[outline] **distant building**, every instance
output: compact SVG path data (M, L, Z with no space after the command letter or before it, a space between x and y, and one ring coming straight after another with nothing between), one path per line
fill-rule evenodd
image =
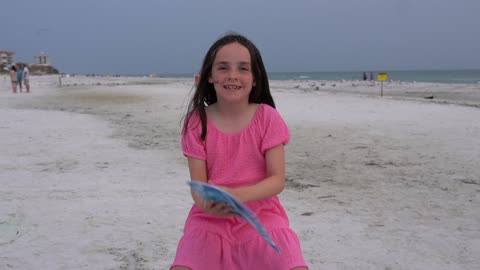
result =
M43 52L38 55L34 56L34 64L43 65L50 65L48 55L47 55Z
M9 68L14 65L16 64L15 61L15 52L11 51L1 51L0 49L0 65L3 69L3 67Z
M45 65L31 64L29 67L30 73L33 75L39 75L54 74L58 74L59 72L53 66L49 65Z
M34 55L34 63L30 65L30 73L36 75L54 74L58 74L58 70L55 69L50 63L48 55L42 52L38 55Z

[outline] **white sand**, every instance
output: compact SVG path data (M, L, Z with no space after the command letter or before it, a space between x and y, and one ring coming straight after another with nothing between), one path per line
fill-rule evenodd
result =
M301 240L305 258L312 269L480 269L480 138L480 85L457 85L388 83L383 98L378 97L380 87L361 82L272 81L271 85L278 109L291 128L292 139L287 149L287 187L280 197ZM0 269L167 269L173 259L186 215L192 203L187 185L188 171L179 144L180 120L191 85L190 80L172 79L75 77L62 79L63 88L58 88L58 76L32 78L32 93L13 95L4 80L0 85ZM433 94L434 100L422 99Z

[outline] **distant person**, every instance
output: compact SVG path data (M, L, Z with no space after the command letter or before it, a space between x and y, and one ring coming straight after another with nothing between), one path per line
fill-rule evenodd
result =
M25 86L27 94L28 93L30 93L30 92L29 75L30 77L28 66L27 68L26 64L23 70L23 83Z
M182 144L183 154L187 157L191 179L215 185L231 194L241 202L245 203L261 222L281 251L279 255L252 226L231 213L232 208L226 204L203 199L193 191L191 195L194 202L184 226L184 234L179 242L174 263L170 270L200 270L207 269L216 270L223 269L308 270L302 254L298 237L290 227L287 215L277 196L285 187L285 161L284 146L288 143L290 136L288 128L275 106L270 90L267 75L260 53L254 44L244 36L230 33L217 40L210 48L204 58L195 92L189 104L182 132Z
M374 79L374 73L372 72L370 72L370 81L373 81Z
M17 71L15 67L16 66L12 66L9 73L12 86L13 93L17 93L17 88L18 82L17 75Z
M363 72L363 80L366 81L367 80L367 76L366 72Z
M20 92L22 92L22 83L23 75L23 71L20 65L18 66L17 75L17 79L19 87Z

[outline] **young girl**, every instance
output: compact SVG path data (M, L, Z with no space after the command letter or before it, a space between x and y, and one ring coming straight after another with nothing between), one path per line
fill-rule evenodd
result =
M17 71L15 67L16 66L12 66L9 73L11 82L12 88L13 93L17 93L17 87L18 83L17 76Z
M184 234L179 243L175 260L171 269L178 270L232 270L243 269L307 270L302 254L298 237L289 227L288 217L277 196L284 188L285 176L284 146L288 143L290 136L287 126L277 111L270 90L267 76L260 53L253 43L243 36L236 34L227 34L212 45L204 59L195 93L189 105L182 133L182 150L188 161L190 175L193 180L209 183L225 190L244 203L256 215L280 250L280 254L276 253L251 225L230 213L231 209L228 205L206 201L192 191L192 196L195 203L192 208L185 223Z

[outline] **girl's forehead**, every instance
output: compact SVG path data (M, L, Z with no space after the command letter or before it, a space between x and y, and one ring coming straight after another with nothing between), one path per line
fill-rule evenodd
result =
M218 62L222 61L223 62L227 61L228 62L236 60L240 60L243 62L250 62L250 53L248 49L244 46L238 43L232 43L225 45L219 49L214 60L214 62Z

